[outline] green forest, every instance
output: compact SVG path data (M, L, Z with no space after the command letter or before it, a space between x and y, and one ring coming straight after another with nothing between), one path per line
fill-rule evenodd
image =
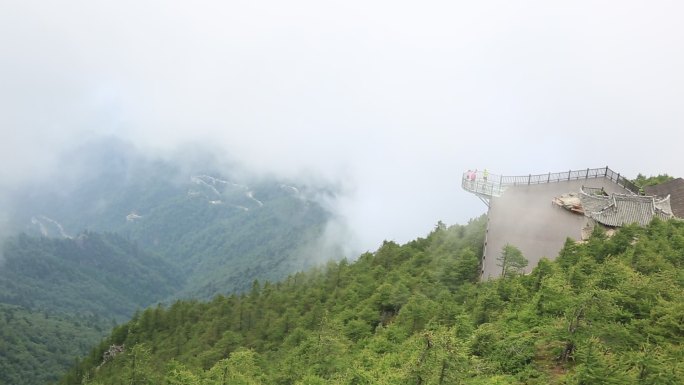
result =
M0 304L0 384L43 384L54 383L66 369L73 365L75 357L81 356L90 350L95 342L101 339L113 327L112 323L93 316L69 316L42 311L32 310L17 306Z
M127 144L114 141L89 147L73 154L73 161L84 169L72 176L70 167L52 183L40 182L17 190L2 227L0 255L0 384L37 385L56 381L73 363L76 358L85 356L116 324L130 320L136 310L181 298L210 299L218 293L239 293L249 290L254 279L277 281L296 271L305 270L322 260L336 257L337 251L330 249L323 253L316 245L331 214L308 196L327 193L321 187L306 187L273 178L251 178L228 166L222 175L201 165L214 162L185 163L182 159L161 160L146 157Z
M137 313L130 322L119 326L63 378L59 384L121 385L155 384L535 384L684 384L684 222L654 220L648 227L626 226L609 238L599 227L585 243L568 240L555 261L542 260L530 274L522 276L512 264L502 279L477 283L486 218L482 217L464 226L438 224L428 236L402 245L385 241L376 252L363 254L355 262L337 261L274 283L254 281L248 293L216 296L211 302L178 301L168 306L154 306ZM505 252L516 257L517 265L522 265L513 244Z
M181 280L177 271L164 260L141 250L133 244L114 234L100 234L87 232L74 239L59 239L21 235L7 239L3 246L3 259L0 263L0 384L43 384L56 381L62 373L74 363L74 359L85 354L119 322L127 321L136 309L144 308L170 295Z
M610 238L598 230L587 244L569 241L556 262L543 261L530 275L520 275L528 260L514 245L505 245L498 260L504 279L478 283L486 217L449 227L440 222L427 236L403 245L385 241L377 251L342 259L341 245L319 243L333 214L320 202L336 194L334 186L306 186L271 178L252 178L228 167L222 175L192 163L149 159L117 143L82 152L87 168L76 177L63 176L55 186L32 186L17 193L2 244L0 267L0 384L34 385L60 382L64 384L253 383L262 384L539 383L596 383L598 377L619 383L677 383L681 377L682 295L681 263L683 251L681 222L656 222L647 228L626 227ZM640 180L646 186L671 177L663 175Z
M75 177L68 174L71 169L65 169L56 182L32 185L18 191L9 214L13 234L24 233L36 236L63 238L64 233L74 238L84 232L117 234L148 254L158 255L183 274L184 280L178 283L173 294L178 297L210 299L214 294L248 290L254 279L281 280L294 271L304 270L327 258L341 258L340 252L331 249L323 255L312 255L311 247L322 233L332 214L310 197L334 194L325 186L303 186L295 182L268 177L257 178L236 166L218 167L218 163L209 155L192 152L184 155L197 160L192 161L184 158L160 159L147 157L129 143L116 141L101 143L94 143L74 154L72 161L84 169ZM32 223L46 217L48 222L39 227Z
M56 313L103 317L108 320L125 321L138 308L147 306L172 294L181 280L179 272L162 258L139 249L136 245L115 234L102 234L86 232L73 239L60 239L22 235L8 239L4 244L4 259L0 273L0 303L9 304Z

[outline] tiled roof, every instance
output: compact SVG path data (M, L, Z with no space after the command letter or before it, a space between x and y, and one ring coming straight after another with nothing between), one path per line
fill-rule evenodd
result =
M654 195L660 197L665 197L669 195L671 200L671 207L674 215L679 218L684 218L684 178L679 178L654 186L646 186L644 189L648 195Z
M580 193L580 199L584 209L585 215L605 225L614 227L637 223L641 225L647 225L655 216L665 220L671 218L672 214L669 196L663 199L658 199L653 196L645 196L614 194L609 196L597 194L592 190L589 194L590 189L583 189Z

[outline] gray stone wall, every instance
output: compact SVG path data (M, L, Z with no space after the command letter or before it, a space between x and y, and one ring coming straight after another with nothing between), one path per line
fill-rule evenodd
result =
M526 272L531 271L542 257L555 258L568 237L577 240L581 238L581 231L587 220L583 215L573 213L551 203L553 198L565 193L578 192L582 186L603 188L609 193L628 193L628 191L606 178L586 179L534 185L527 185L508 187L501 197L491 198L488 216L488 222L484 254L482 262L482 281L501 276L501 269L497 264L502 249L507 243L518 247L529 262Z

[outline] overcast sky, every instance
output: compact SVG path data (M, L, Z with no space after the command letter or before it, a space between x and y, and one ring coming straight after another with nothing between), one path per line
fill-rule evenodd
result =
M684 175L684 3L680 1L311 1L97 1L58 1L3 0L0 7L0 175L6 187L48 172L58 151L81 139L108 133L132 140L144 149L169 149L189 140L214 144L257 170L285 175L314 175L345 183L347 194L337 205L366 248L373 249L385 238L403 242L426 234L439 219L449 224L462 223L486 210L481 201L460 189L460 174L468 168L488 168L491 173L513 175L607 166L632 178L638 173Z

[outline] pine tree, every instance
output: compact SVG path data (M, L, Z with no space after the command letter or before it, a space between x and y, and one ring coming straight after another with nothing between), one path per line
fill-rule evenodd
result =
M516 247L507 243L502 249L502 254L497 259L499 262L498 266L502 268L501 276L505 278L505 277L521 273L524 268L528 265L528 261L523 255L521 251Z

